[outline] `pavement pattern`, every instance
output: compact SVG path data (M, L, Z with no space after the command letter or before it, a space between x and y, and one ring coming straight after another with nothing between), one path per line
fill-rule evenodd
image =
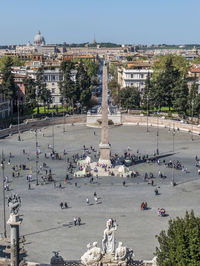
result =
M194 209L196 215L200 215L200 181L195 164L195 155L199 156L200 137L195 135L193 142L189 133L176 132L174 140L174 153L172 152L173 146L172 132L168 132L168 129L159 129L158 145L160 153L166 155L165 160L179 160L189 172L174 170L175 181L178 185L174 187L171 185L172 177L172 170L156 163L140 163L133 167L134 171L139 171L139 176L135 178L104 177L94 178L94 182L90 184L90 178L74 178L64 182L66 174L67 158L72 161L72 155L76 153L83 154L83 144L88 148L92 145L97 151L100 140L100 129L87 127L83 125L65 126L67 132L63 133L63 125L54 126L55 137L54 141L55 149L61 156L62 160L45 159L44 154L50 152L48 144L52 145L52 126L38 130L38 142L41 153L39 157L39 166L46 162L56 181L56 188L53 183L36 186L35 145L35 133L30 131L21 134L22 142L17 142L17 134L0 140L0 151L3 150L6 158L6 165L5 174L9 179L10 191L6 192L6 196L16 193L22 198L22 206L19 213L23 215L23 222L20 228L21 235L25 235L26 241L25 247L28 253L26 260L43 263L49 263L53 251L58 251L66 259L79 259L86 250L86 245L97 240L100 247L107 218L117 219L118 229L115 235L117 241L122 241L124 245L133 249L136 259L152 259L155 248L158 244L155 235L168 226L168 220L177 216L184 216L186 210ZM137 149L142 154L153 154L156 150L157 136L157 129L150 126L150 132L146 133L146 128L138 126L122 126L109 128L109 139L112 153L122 154L130 147L130 153L136 153ZM155 176L155 185L159 187L160 195L155 196L153 186L144 181L144 172L152 172ZM26 164L28 170L20 171L20 177L12 177L12 166L18 164ZM0 194L0 232L3 233L2 192ZM30 191L28 188L28 183L26 177L30 172L31 165L33 178ZM158 217L157 208L165 208L168 215L167 217ZM82 222L81 226L73 226L73 217L81 217ZM143 200L148 203L149 209L144 211L139 210ZM60 202L68 202L69 209L60 209ZM157 176L159 170L168 178L162 179ZM99 204L95 204L94 197L94 191L99 199ZM13 155L10 166L8 162L10 151ZM41 183L41 175L45 173L41 169L39 176L39 183ZM86 205L86 198L90 199L90 205ZM66 156L62 155L64 148L67 152ZM9 213L8 207L6 208L7 220ZM125 179L126 185L121 185ZM90 154L94 159L94 152ZM0 169L0 175L2 181L2 173ZM27 154L22 154L24 149ZM62 188L58 188L61 182Z

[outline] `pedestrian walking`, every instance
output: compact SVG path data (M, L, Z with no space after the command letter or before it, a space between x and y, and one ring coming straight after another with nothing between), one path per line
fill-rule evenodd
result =
M81 223L81 218L79 216L78 218L78 223L79 227Z
M94 199L96 204L98 203L98 199L95 195Z
M61 209L63 209L63 202L61 202L60 205Z
M68 205L66 201L64 205L66 209L67 207L68 209Z
M86 198L86 204L89 205L89 200L90 199Z
M73 222L74 220L74 226L76 226L77 222L77 218L75 216Z

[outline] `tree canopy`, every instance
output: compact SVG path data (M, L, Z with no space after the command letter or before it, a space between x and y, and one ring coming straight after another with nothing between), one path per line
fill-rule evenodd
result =
M140 103L141 99L139 90L137 89L139 88L132 87L128 87L120 90L119 93L118 97L119 101L121 107L128 110L129 109L134 109L140 107Z
M194 213L192 210L190 213L186 212L185 218L178 218L169 220L169 227L167 231L162 231L157 237L160 246L156 248L157 262L159 266L180 266L178 265L198 266L200 261L200 217L195 217Z
M15 85L14 80L14 76L12 73L12 69L13 61L11 57L5 57L4 60L4 64L2 70L1 68L2 80L2 91L6 96L9 99L15 101L17 97L17 88Z

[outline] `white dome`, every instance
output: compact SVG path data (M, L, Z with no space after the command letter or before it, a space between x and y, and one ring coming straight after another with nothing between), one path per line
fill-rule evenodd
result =
M39 45L37 46L44 45L45 44L45 40L43 36L41 34L39 30L38 33L35 35L34 40L34 45Z

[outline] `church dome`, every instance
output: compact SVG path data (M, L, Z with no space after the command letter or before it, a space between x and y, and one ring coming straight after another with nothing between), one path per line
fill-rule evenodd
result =
M39 30L38 33L35 35L34 40L34 45L41 46L39 45L44 45L45 44L45 40L43 36L41 34Z

